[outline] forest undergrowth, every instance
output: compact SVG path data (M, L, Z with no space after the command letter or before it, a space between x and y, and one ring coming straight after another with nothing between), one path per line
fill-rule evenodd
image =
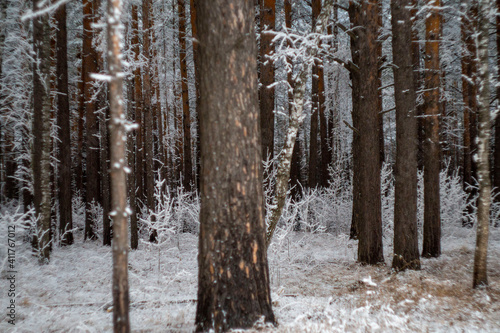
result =
M305 191L300 201L288 200L268 253L273 306L280 325L275 329L258 322L252 331L295 332L499 332L500 326L500 227L491 227L488 268L490 288L479 290L472 290L473 253L475 245L475 228L462 228L462 220L467 201L459 175L446 169L441 173L442 223L442 257L422 260L422 270L396 273L390 269L392 249L392 212L394 194L391 170L387 166L382 169L382 176L385 264L378 266L362 266L357 263L357 241L349 239L351 200L349 185L334 177L330 187L321 191ZM0 253L2 257L2 284L6 287L6 225L16 225L16 258L19 274L16 282L18 318L15 328L9 327L3 317L0 330L11 332L107 332L112 330L111 261L111 248L102 246L100 240L83 242L84 204L74 200L75 245L63 247L53 243L52 261L47 265L40 265L32 252L28 237L30 214L24 215L14 201L1 207ZM153 219L148 214L141 217L141 241L138 250L130 252L129 267L132 331L137 332L191 332L194 328L197 286L198 199L181 191L158 198L162 184L158 184L157 197L158 206ZM146 242L152 227L158 230L159 244ZM499 206L492 206L492 224L498 223ZM420 231L422 189L419 185L419 223ZM96 206L95 219L100 222L103 213Z

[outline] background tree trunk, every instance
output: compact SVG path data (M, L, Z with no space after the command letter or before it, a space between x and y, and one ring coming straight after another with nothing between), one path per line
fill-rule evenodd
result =
M265 238L265 227L262 180L262 162L259 127L256 45L254 37L254 8L252 2L241 0L196 0L198 10L197 23L200 45L200 125L203 130L201 134L201 193L198 295L196 321L197 331L207 331L213 329L218 332L234 328L249 328L263 315L266 322L275 323L271 302Z
M366 264L377 264L383 262L381 203L380 190L380 161L378 95L378 80L379 60L377 56L378 30L378 4L365 1L358 3L351 1L349 7L349 14L352 26L364 28L355 30L356 39L351 38L351 50L353 61L357 68L351 72L353 83L353 111L352 115L354 131L353 136L353 170L354 174L353 183L353 214L357 215L354 221L359 240L358 249L358 262Z
M67 39L66 14L66 5L62 4L56 11L57 29L57 66L56 71L57 75L57 91L58 89L57 101L58 147L59 173L58 181L59 217L60 221L59 225L61 237L61 245L69 245L73 243L72 222L72 194L71 179L72 175L71 168L71 147L70 124L70 115L68 89Z
M395 270L414 269L420 269L420 262L418 246L417 207L417 173L418 169L417 160L418 144L416 114L416 96L413 77L412 44L412 30L410 7L410 0L391 0L392 23L394 76L396 111L396 154L395 179L394 228L394 253L392 266Z
M424 127L425 131L424 154L424 214L423 257L438 257L441 253L441 247L440 243L441 233L440 202L440 152L439 121L440 77L439 44L441 28L440 29L441 21L439 10L440 4L440 0L429 0L429 5L432 6L426 20L425 66L425 87L424 98L425 110Z
M260 81L261 85L259 90L260 104L260 117L262 153L263 159L274 158L274 88L267 87L274 82L274 62L266 58L275 50L272 41L274 35L264 31L275 31L275 0L260 0L260 47L259 51L260 59Z
M50 258L51 234L51 199L50 176L50 156L51 150L50 127L50 114L51 110L50 97L50 31L49 18L48 14L43 14L33 19L33 43L35 56L33 66L33 91L34 101L33 130L34 139L33 144L32 166L34 179L34 201L35 211L37 218L37 234L35 235L33 243L39 252L39 258L41 263L47 263ZM33 9L39 8L40 0L33 0Z

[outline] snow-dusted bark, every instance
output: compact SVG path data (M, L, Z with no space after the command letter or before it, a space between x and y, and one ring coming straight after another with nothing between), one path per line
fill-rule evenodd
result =
M107 26L108 30L108 62L111 122L110 120L110 149L111 179L111 215L113 219L113 231L114 237L112 246L113 256L113 316L114 332L130 332L129 315L128 268L128 231L127 218L131 211L127 208L126 155L126 127L127 123L123 108L124 104L123 93L122 52L122 26L121 22L122 6L122 0L108 0Z
M33 23L33 45L35 55L33 69L34 114L33 119L33 130L34 138L32 164L34 179L34 200L37 217L37 235L35 235L34 244L39 251L41 263L47 263L50 257L50 248L51 234L50 230L51 220L50 158L51 147L50 128L50 114L51 104L49 92L50 92L50 34L49 17L47 13L34 18ZM42 0L33 0L33 6L34 10L41 9Z
M491 188L490 171L489 154L491 130L491 119L489 107L490 89L489 85L490 77L488 61L488 46L489 36L488 32L489 22L490 0L479 0L478 16L477 51L478 77L478 110L479 116L478 127L478 154L477 158L479 189L476 246L474 260L473 285L474 288L488 285L487 274L487 252L489 232L489 220L491 200Z
M304 44L305 50L304 49L305 58L300 71L295 81L295 90L294 88L292 107L289 119L289 126L286 135L286 139L279 157L275 193L271 210L269 214L268 226L266 236L267 245L269 245L282 212L286 198L290 173L292 155L299 127L303 119L304 97L308 74L314 62L314 57L318 54L321 37L321 33L325 30L328 22L329 15L333 7L334 0L325 0L322 10L317 19L316 24L313 28L314 37L313 41Z

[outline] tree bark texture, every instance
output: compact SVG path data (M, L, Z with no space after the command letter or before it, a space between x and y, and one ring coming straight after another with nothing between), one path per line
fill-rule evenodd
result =
M440 114L439 100L440 98L440 73L439 48L441 19L439 11L440 4L440 0L429 0L430 12L426 19L425 67L424 88L424 103L425 107L424 128L425 132L424 153L424 225L423 246L422 257L438 257L441 253L441 246L440 242L441 234L440 201L440 138L439 134Z
M33 94L34 98L33 133L34 137L33 144L32 166L34 179L34 201L35 211L37 218L37 232L33 243L39 252L39 259L41 263L47 263L50 258L51 228L51 199L50 176L50 162L51 144L50 131L51 103L49 94L50 90L50 32L49 17L47 13L34 18L33 23L33 44L35 56L33 66ZM33 8L38 9L41 2L40 0L33 0Z
M394 253L392 266L395 270L414 269L420 269L420 262L418 246L417 207L417 173L418 169L417 160L418 143L416 113L416 96L413 77L412 44L412 28L410 8L412 0L391 0L392 21L394 77L395 83L396 123L396 149L394 223Z
M274 83L274 62L267 58L274 50L272 43L274 35L266 31L275 31L275 4L276 0L260 0L260 47L259 51L260 59L260 87L259 91L260 103L260 117L262 153L263 159L274 158L274 88L268 86Z
M235 328L249 328L263 315L265 322L276 323L271 305L265 236L265 227L262 180L262 161L259 125L257 65L255 57L256 47L254 36L254 8L252 2L241 0L215 0L211 1L197 0L196 5L198 10L197 23L200 45L200 107L201 145L201 208L200 212L198 300L196 318L196 331L207 331L211 329L220 332Z
M83 43L82 47L84 75L84 94L86 121L86 196L85 239L95 239L94 222L91 214L93 206L99 203L100 189L99 178L99 153L98 124L96 112L96 102L94 99L94 83L90 75L97 72L98 68L97 64L98 58L97 52L93 45L94 34L92 24L97 23L97 15L98 7L95 0L83 0Z
M59 167L58 184L59 190L58 194L59 204L59 224L61 240L61 245L69 245L73 243L72 225L72 196L71 179L72 175L71 166L71 147L70 124L70 115L68 89L67 40L66 13L66 5L62 4L56 11L57 29L56 43L57 47L57 65L56 70L58 95L57 96L57 113L58 135L58 153Z
M359 238L358 249L358 262L365 264L377 264L383 262L381 203L380 184L380 161L378 95L378 66L379 60L377 56L378 24L378 3L363 1L358 3L351 1L348 6L352 27L362 27L355 29L356 38L351 38L351 51L354 63L357 69L352 71L353 103L353 110L352 114L354 131L353 136L353 215L355 215L355 227Z
M489 15L491 3L489 0L478 0L478 30L476 43L477 47L478 71L478 107L479 119L478 142L478 169L479 191L477 218L478 222L476 244L474 259L473 284L473 288L483 287L488 285L487 272L487 255L489 232L490 215L491 197L491 187L489 154L491 131L490 106L490 92L489 53L488 49L489 37Z

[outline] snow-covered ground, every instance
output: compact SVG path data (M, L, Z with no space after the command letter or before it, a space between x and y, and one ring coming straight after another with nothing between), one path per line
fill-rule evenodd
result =
M422 259L422 271L411 271L395 274L390 268L391 239L385 239L385 253L387 265L375 267L363 266L356 263L357 243L342 234L292 232L282 238L279 245L271 248L269 258L273 307L279 323L277 328L259 327L249 331L282 332L500 332L500 228L491 228L489 253L489 290L471 290L475 231L458 227L448 227L443 230L443 255L437 259ZM16 326L8 325L6 316L8 280L1 279L2 308L0 332L112 332L111 291L111 248L101 246L99 242L83 242L81 232L77 232L74 246L54 248L49 265L39 265L37 259L31 255L30 247L18 234L16 258L17 271L16 282ZM141 242L139 250L129 252L129 275L131 304L130 315L133 332L193 332L197 286L197 236L189 233L174 234L160 247Z

